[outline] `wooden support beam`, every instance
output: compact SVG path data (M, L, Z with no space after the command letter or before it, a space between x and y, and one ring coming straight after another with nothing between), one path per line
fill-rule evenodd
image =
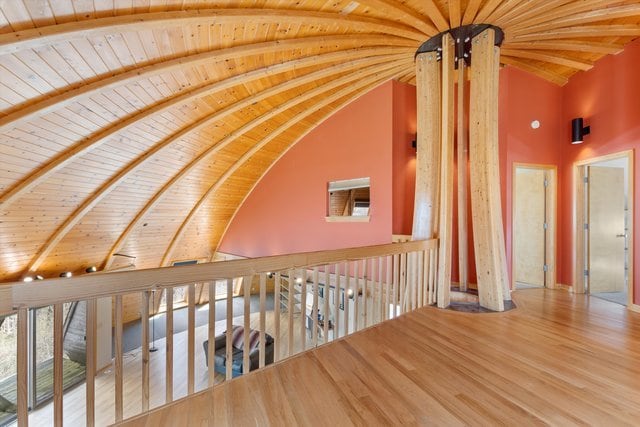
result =
M465 87L466 83L465 74L465 61L459 61L457 85L457 182L458 186L457 199L458 239L458 247L459 285L460 291L466 292L468 284L468 240L467 187L468 181L467 177L468 157L467 134L465 119Z
M538 61L561 65L567 67L578 70L587 71L593 67L593 62L582 60L569 58L569 57L551 54L545 51L525 50L512 49L508 48L503 48L500 54L507 56L520 58L531 59Z
M195 308L196 302L195 283L188 284L188 305L187 344L187 394L194 394L195 374Z
M259 368L263 368L265 365L265 356L266 346L265 342L266 316L266 273L261 273L259 277L260 312L259 319Z
M250 296L253 276L245 276L243 279L243 326L244 330L243 339L243 373L245 374L250 371L249 347L250 323Z
M472 214L476 263L478 274L479 301L481 306L495 311L503 311L505 295L504 290L508 288L508 278L506 268L506 259L501 210L498 141L498 86L500 49L495 46L495 31L489 28L472 40L474 60L471 70L470 133L470 170Z
M207 357L208 379L208 386L213 387L215 383L215 371L214 367L215 361L215 328L216 306L216 281L211 281L208 285L208 293L209 297L208 306L209 311L208 316L208 353Z
M442 92L441 101L441 160L440 186L439 241L439 251L437 303L439 308L446 308L450 302L452 246L453 198L453 172L454 164L453 160L454 146L454 93L455 71L454 67L455 43L451 35L447 33L442 40L442 79L441 88Z
M420 53L416 58L417 99L417 153L416 182L412 239L430 239L435 237L438 226L438 211L440 167L441 113L440 108L433 108L441 105L440 65L436 59L436 52Z
M466 25L470 24L474 21L482 0L469 0L464 13L462 20L462 25Z
M426 22L423 16L411 7L406 6L402 3L395 0L360 0L357 2L364 6L368 6L385 12L389 17L394 18L411 26L423 32L427 36L432 36L438 33L438 30L433 26Z
M225 344L226 348L226 361L233 361L233 349L232 345L233 321L233 279L229 278L227 281L226 310L226 340ZM226 381L232 380L232 363L226 363ZM278 300L275 304L279 304Z
M462 17L461 14L461 9L460 0L449 0L449 22L450 28L455 28L460 26Z
M548 80L558 85L562 86L568 82L568 78L560 74L559 74L542 69L544 68L532 66L530 62L524 60L503 55L500 60L503 64L511 65L522 70L529 72L538 76L546 80Z
M538 50L551 50L556 51L560 50L601 54L616 54L621 52L625 48L622 44L610 42L611 43L590 41L568 40L555 40L551 41L536 41L514 42L505 43L501 46L502 50L506 49L529 50L527 49Z
M277 272L275 275L274 292L274 316L275 320L274 331L274 363L281 359L281 336L280 332L281 310L281 273Z

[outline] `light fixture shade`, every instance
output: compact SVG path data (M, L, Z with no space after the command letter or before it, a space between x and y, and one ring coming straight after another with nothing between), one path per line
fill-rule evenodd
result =
M582 144L584 136L590 134L590 126L584 127L584 119L580 117L581 118L576 118L572 119L572 137L571 144Z

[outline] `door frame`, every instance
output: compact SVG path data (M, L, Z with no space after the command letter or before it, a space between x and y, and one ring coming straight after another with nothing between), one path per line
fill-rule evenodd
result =
M635 238L634 231L634 150L632 149L577 161L573 165L573 233L573 263L574 267L573 276L573 293L583 293L587 292L588 279L585 279L584 271L588 260L588 244L584 227L587 207L585 201L585 184L583 179L585 167L604 161L623 158L627 160L628 198L627 203L629 219L628 226L628 232L631 237L628 241L627 279L628 293L627 307L632 309L634 298L634 242Z
M547 172L548 179L548 183L546 195L546 210L545 214L547 221L547 237L545 247L545 263L548 267L547 273L545 279L544 287L550 289L555 289L557 286L557 270L556 266L557 254L557 235L556 231L557 221L557 165L525 163L514 162L512 168L512 204L511 208L512 222L512 237L511 252L512 274L511 284L514 291L516 289L515 260L516 211L515 207L518 199L516 192L516 171L518 168L543 170Z

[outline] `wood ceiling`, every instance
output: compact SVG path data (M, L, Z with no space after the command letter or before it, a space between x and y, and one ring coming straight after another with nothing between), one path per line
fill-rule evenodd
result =
M414 82L413 54L419 45L436 33L466 23L492 23L506 31L501 61L562 85L575 72L588 69L602 55L619 52L628 41L640 35L640 1L492 0L375 0L341 1L299 0L0 0L0 281L18 280L29 272L51 277L63 271L81 271L89 265L114 269L115 252L135 257L136 268L157 267L178 259L212 257L232 217L253 187L286 150L340 107L389 79Z

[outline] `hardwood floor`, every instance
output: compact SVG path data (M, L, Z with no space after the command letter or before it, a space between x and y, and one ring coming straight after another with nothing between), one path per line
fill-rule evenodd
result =
M638 425L640 421L640 314L631 312L616 304L582 295L539 289L514 291L517 309L505 313L473 314L426 308L361 332L197 394L124 423L128 426L243 425L499 425Z

